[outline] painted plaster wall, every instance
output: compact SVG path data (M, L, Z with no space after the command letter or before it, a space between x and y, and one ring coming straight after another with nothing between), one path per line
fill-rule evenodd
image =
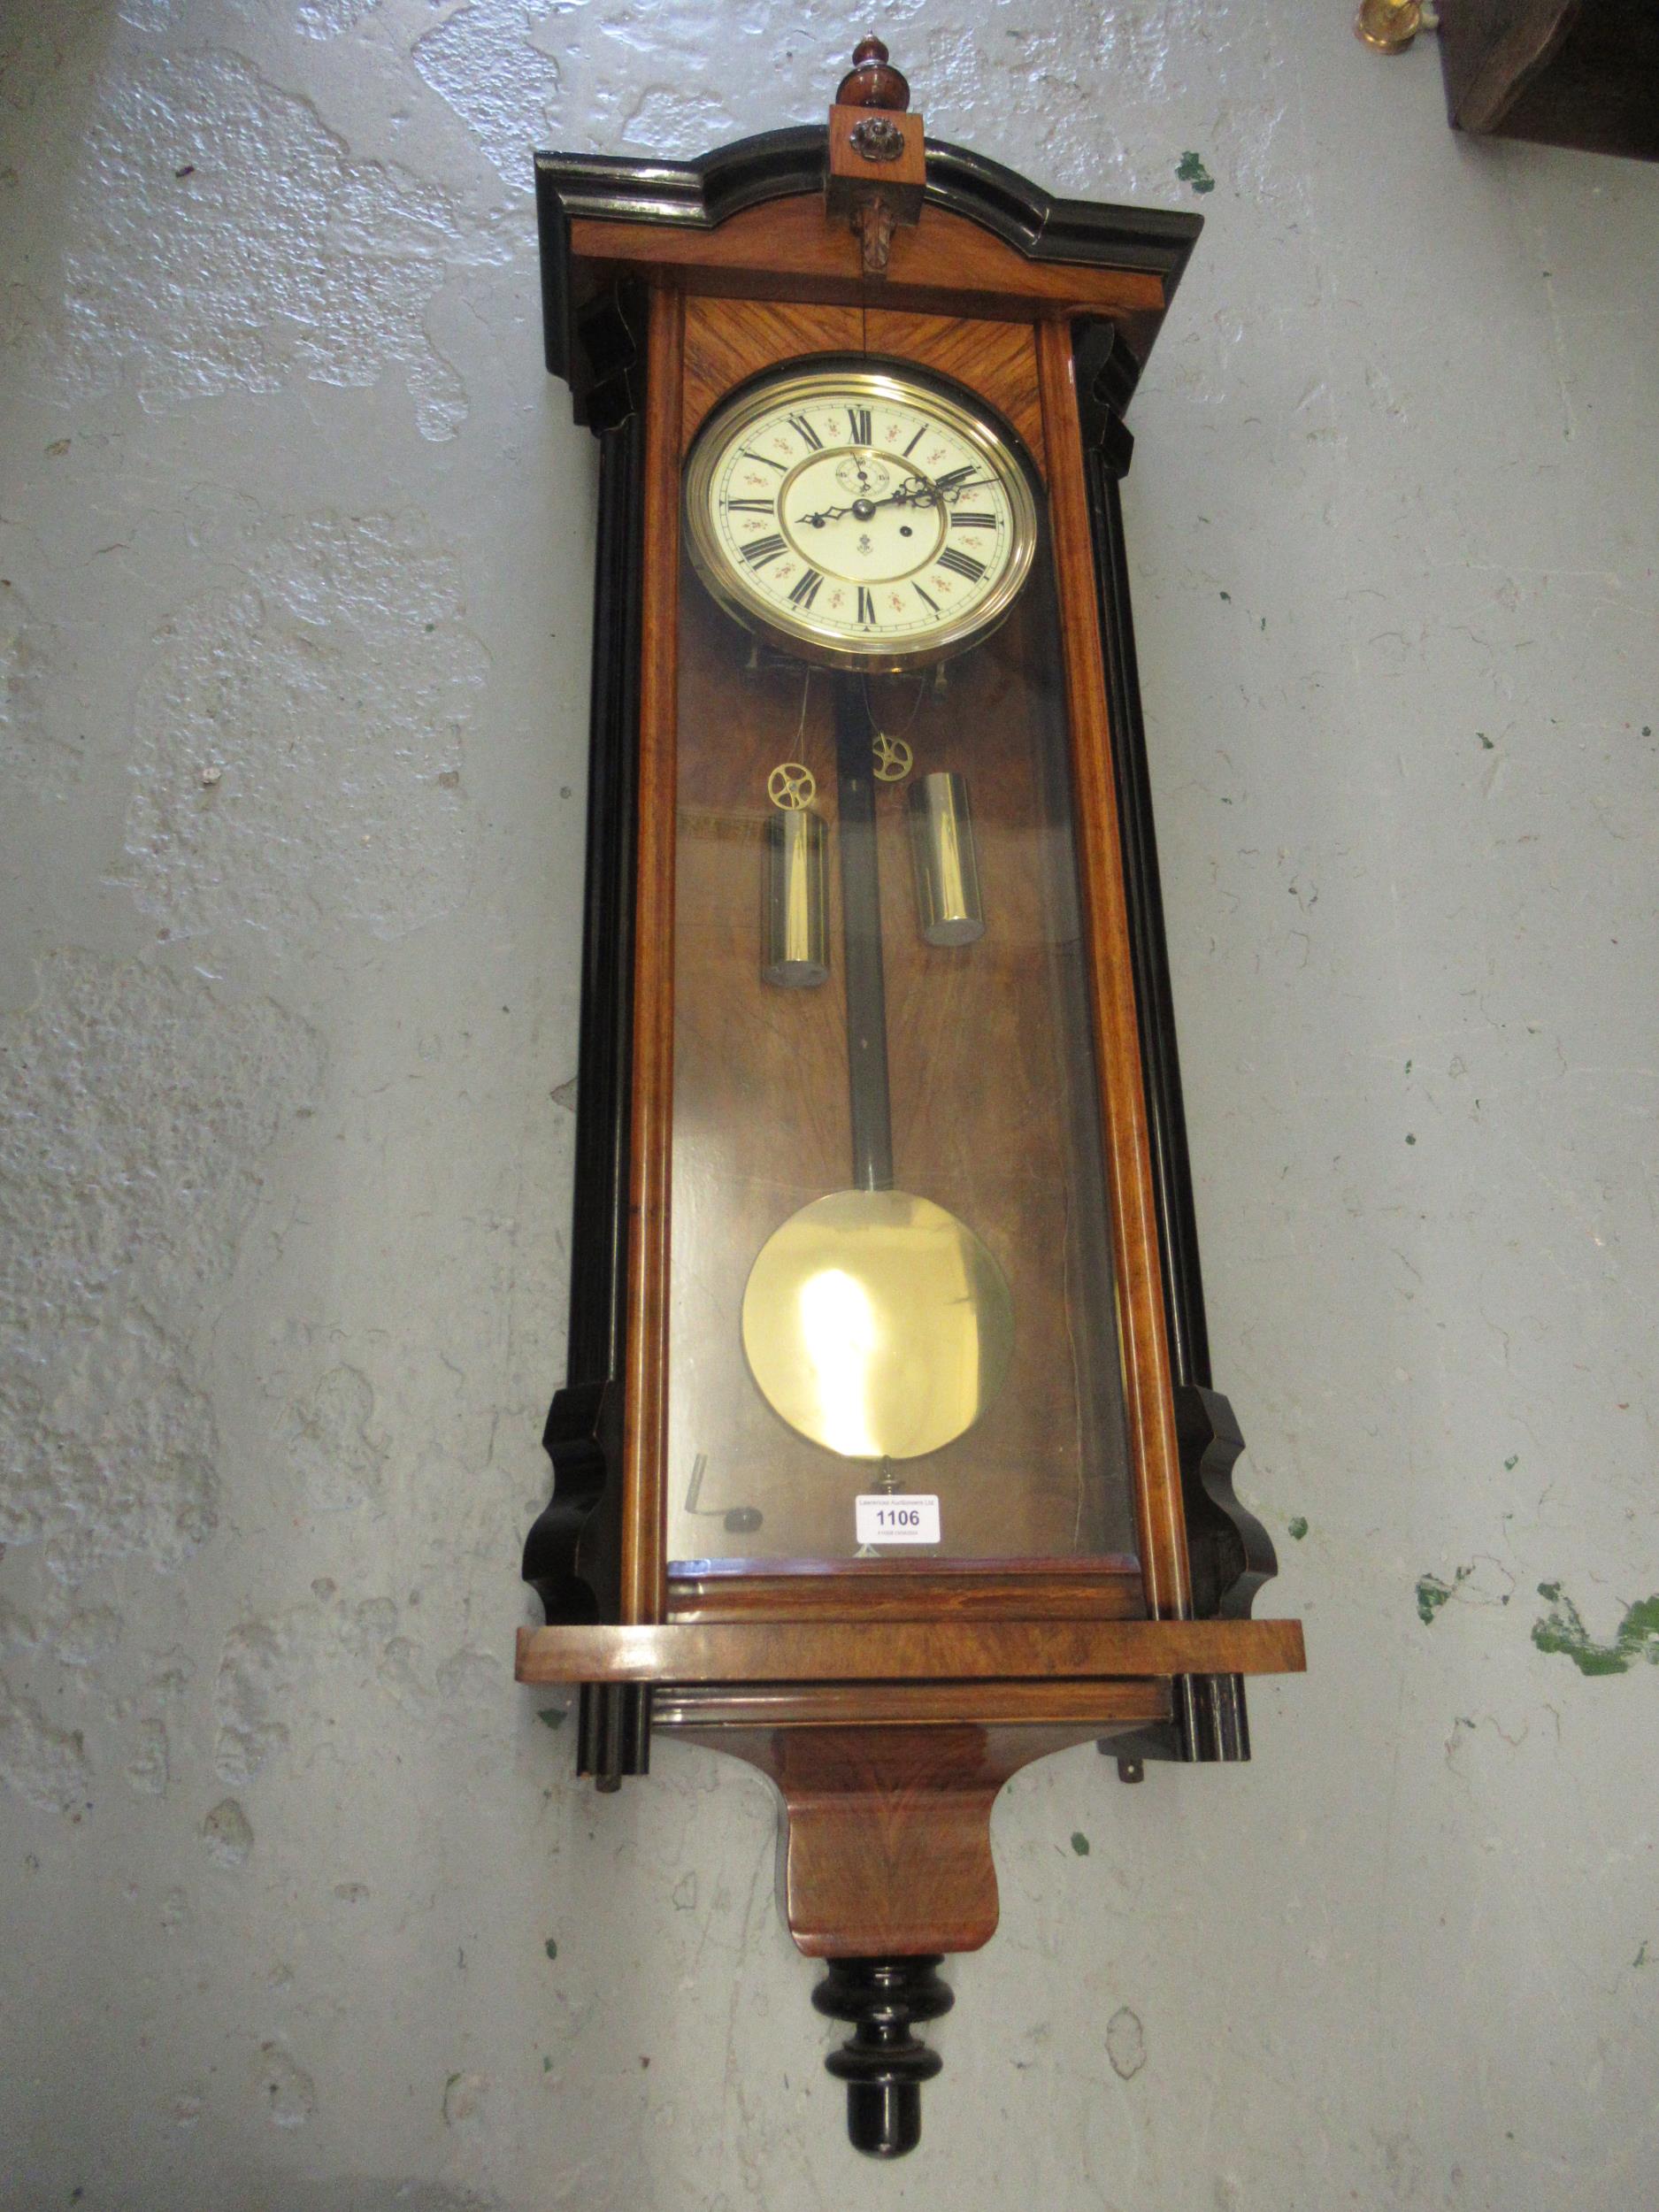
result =
M921 2154L887 2172L848 2152L809 1986L773 1909L771 1801L744 1770L674 1748L616 1801L576 1790L559 1709L509 1681L520 1533L546 1492L537 1431L563 1344L594 457L539 365L528 145L679 152L822 110L857 23L805 9L529 0L52 0L0 22L0 1328L4 1334L0 1864L8 2001L0 2018L0 2199L7 2207L360 2212L1043 2203L1060 2212L1332 2212L1339 2205L1621 2208L1651 2198L1659 2054L1655 1796L1659 1523L1654 1506L1655 592L1659 173L1452 137L1430 47L1384 65L1351 40L1347 0L892 5L886 24L932 126L1072 193L1201 207L1210 223L1139 402L1128 509L1217 1364L1251 1440L1242 1486L1283 1544L1271 1607L1306 1616L1315 1673L1255 1695L1256 1765L1122 1788L1087 1750L1021 1777L995 1816L1005 1918L993 1949L962 1964Z

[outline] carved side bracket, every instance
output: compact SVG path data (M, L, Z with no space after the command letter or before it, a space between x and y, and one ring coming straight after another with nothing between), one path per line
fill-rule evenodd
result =
M1075 364L1089 479L1089 495L1159 1230L1160 1254L1173 1371L1185 1511L1196 1610L1201 1617L1248 1617L1256 1590L1277 1571L1271 1540L1233 1492L1232 1470L1244 1445L1228 1402L1210 1387L1210 1356L1145 734L1141 715L1119 486L1132 457L1133 443L1122 420L1136 371L1113 325L1088 320L1075 328ZM1176 1682L1175 1722L1101 1747L1117 1755L1221 1762L1248 1758L1249 1739L1243 1680L1236 1676L1189 1676Z
M554 1398L543 1436L554 1474L553 1496L526 1537L522 1571L541 1596L549 1624L617 1618L620 1549L620 1409L625 1310L642 555L644 355L638 296L624 289L589 303L582 325L591 415L601 445L587 834L587 860L569 1327L565 1383ZM583 1689L578 1767L612 1786L621 1774L646 1770L649 1691Z
M1248 1617L1256 1592L1277 1574L1277 1557L1265 1529L1235 1495L1232 1472L1245 1444L1227 1397L1199 1384L1186 1384L1176 1391L1176 1411L1195 1609L1202 1617Z

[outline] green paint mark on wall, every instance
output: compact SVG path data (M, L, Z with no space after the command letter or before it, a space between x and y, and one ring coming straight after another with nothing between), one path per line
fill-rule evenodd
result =
M1494 742L1485 732L1477 732L1476 734L1481 746L1485 749L1495 749Z
M1506 1458L1503 1463L1505 1471L1513 1471L1518 1463L1518 1454Z
M1082 1832L1074 1832L1071 1838L1071 1848L1079 1857L1089 1855L1091 1848L1089 1839Z
M1644 1939L1632 1961L1632 1967L1639 1969L1645 1966L1648 1962L1648 1943Z
M555 1708L540 1709L538 1716L541 1721L550 1729L557 1729L563 1725L567 1717L567 1708Z
M557 1956L557 1945L556 1939L549 1938L546 1939L544 1947L547 1957L550 1960L556 1960Z
M1532 1627L1532 1640L1540 1652L1568 1656L1584 1676L1596 1678L1624 1674L1640 1662L1659 1666L1659 1593L1635 1602L1627 1609L1610 1642L1598 1642L1591 1637L1577 1608L1556 1582L1540 1583L1538 1592L1551 1609Z
M1458 1566L1450 1583L1437 1576L1426 1575L1419 1579L1416 1586L1417 1605L1420 1619L1425 1624L1432 1624L1440 1610L1455 1593L1456 1588L1474 1571L1471 1563Z
M1287 1524L1287 1532L1293 1540L1301 1542L1306 1536L1309 1530L1309 1522L1304 1517L1295 1516Z
M1195 194L1205 195L1215 188L1215 180L1197 150L1184 150L1175 171L1178 180L1190 184Z

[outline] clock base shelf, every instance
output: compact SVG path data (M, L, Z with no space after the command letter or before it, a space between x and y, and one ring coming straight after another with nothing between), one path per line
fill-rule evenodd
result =
M516 1678L526 1683L797 1683L1166 1678L1187 1674L1301 1672L1306 1670L1302 1630L1299 1621L1213 1620L1132 1621L883 1621L729 1622L632 1625L561 1625L518 1630Z

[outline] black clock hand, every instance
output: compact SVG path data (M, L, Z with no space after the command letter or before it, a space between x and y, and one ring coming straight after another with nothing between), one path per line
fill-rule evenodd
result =
M865 520L878 509L889 504L911 504L924 510L931 507L939 495L953 501L967 490L991 483L991 478L973 477L965 472L956 472L931 484L925 479L916 479L879 499L856 501L848 506L831 508L799 517L800 523L817 527L850 514Z
M989 485L993 480L990 477L953 476L938 480L934 484L923 490L907 495L910 503L922 510L931 509L938 497L953 503L966 490Z
M915 495L907 486L877 499L859 498L847 506L831 508L799 517L800 522L820 527L824 523L852 514L861 520L865 519L879 507L894 503L903 503Z
M967 464L933 480L933 489L952 496L970 487L970 481L981 482L988 480L972 479L973 464Z

